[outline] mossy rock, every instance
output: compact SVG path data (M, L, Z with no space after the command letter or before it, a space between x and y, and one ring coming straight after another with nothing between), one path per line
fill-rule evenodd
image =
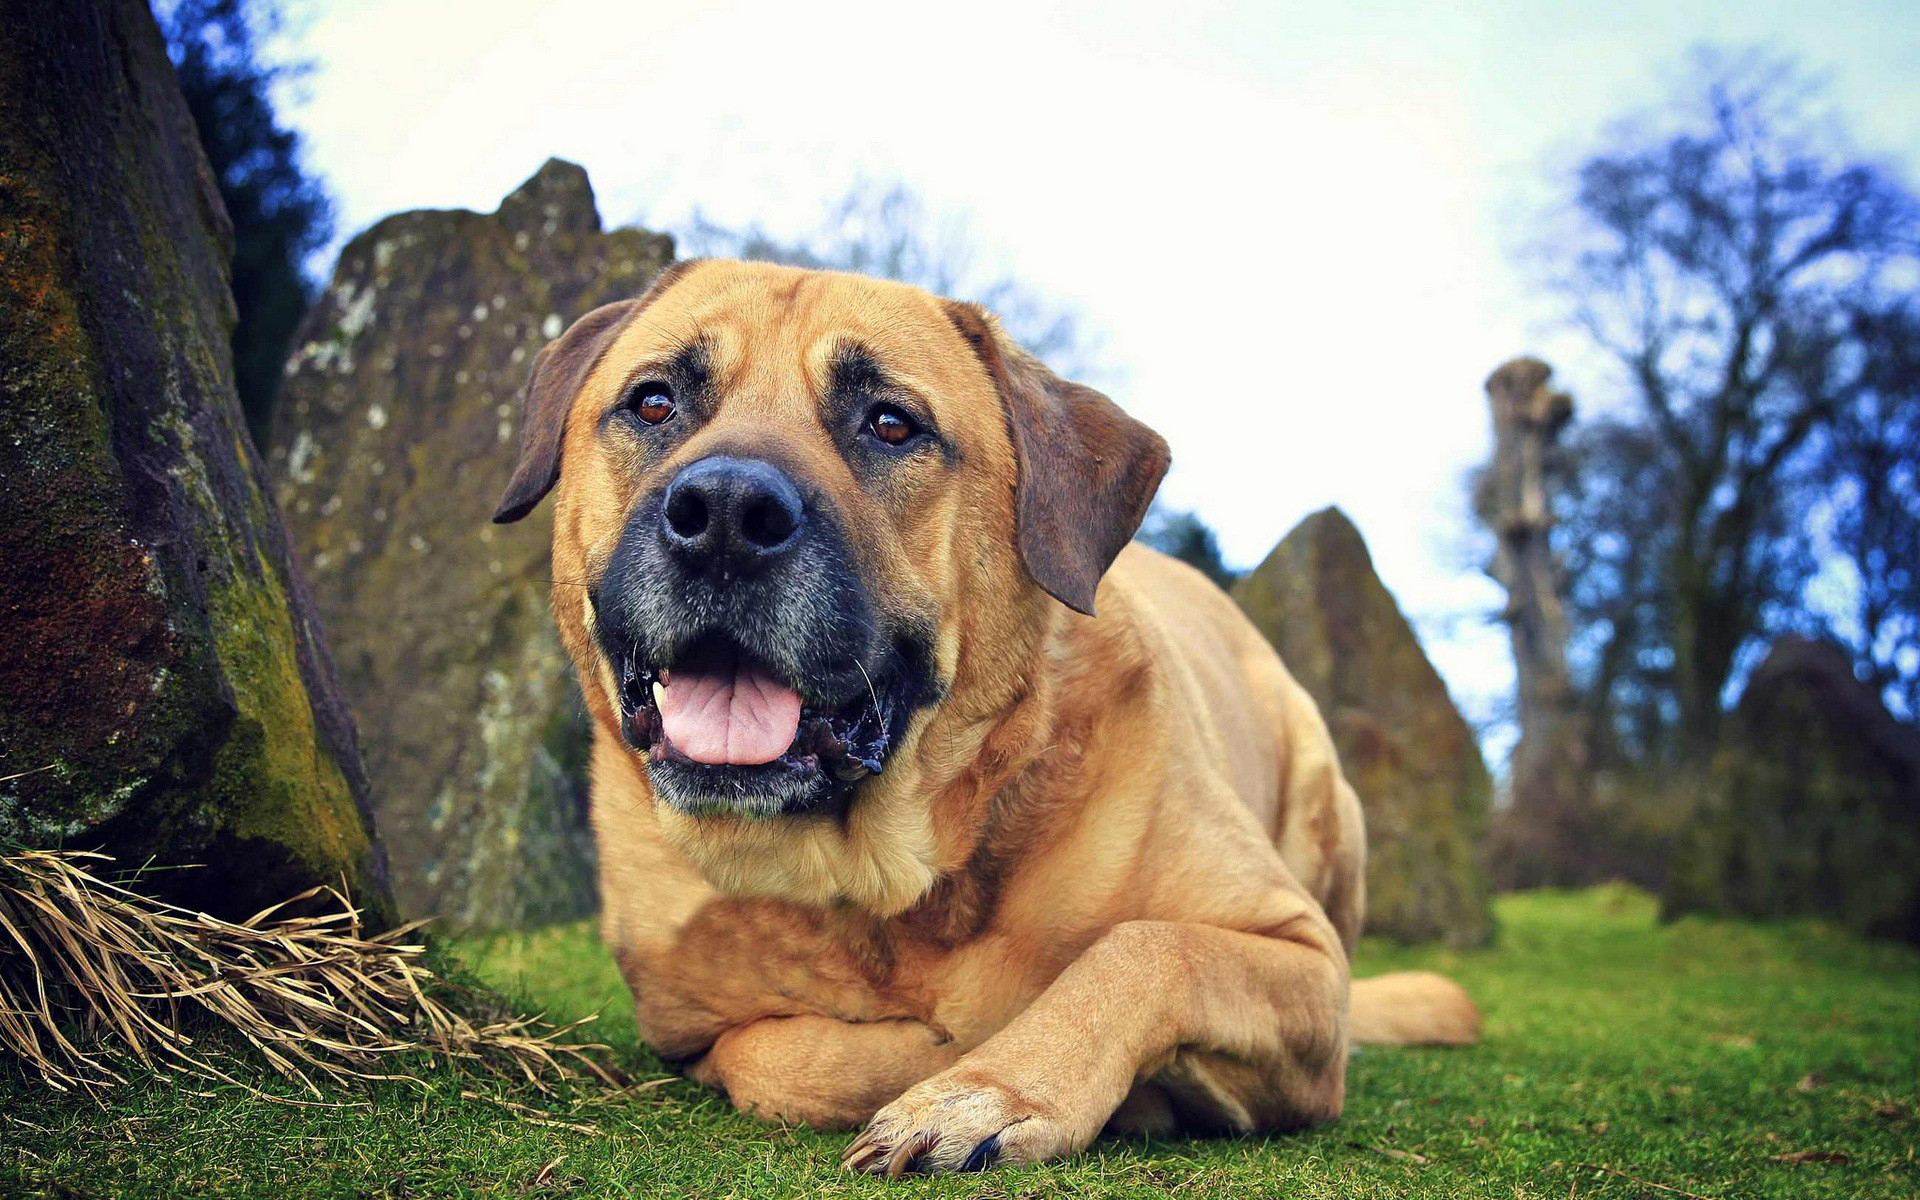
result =
M1406 941L1441 940L1454 945L1479 945L1491 940L1493 925L1481 846L1491 797L1491 781L1470 726L1462 717L1412 629L1376 574L1361 534L1341 511L1330 507L1305 518L1233 592L1235 599L1317 703L1333 735L1344 772L1359 794L1366 816L1368 839L1366 931Z
M603 232L586 172L554 159L504 200L497 212L419 211L389 217L351 241L299 333L280 393L268 458L276 492L307 574L358 721L401 908L409 916L436 914L464 928L514 927L579 916L595 905L593 854L585 801L586 720L548 610L550 506L509 527L489 523L518 451L521 388L540 347L591 307L638 294L673 256L670 238L633 228Z
M1700 808L1676 846L1662 908L1667 917L1701 910L1759 917L1811 915L1825 917L1865 934L1920 943L1920 731L1893 718L1872 688L1856 679L1848 653L1831 643L1788 637L1775 644L1749 681L1705 777Z
M245 915L314 885L347 883L377 925L391 919L391 905L350 720L243 421L231 378L230 228L156 25L143 2L6 6L0 49L0 505L0 616L7 628L0 683L0 838L17 844L105 849L128 865L205 865L148 875L147 886L180 902L228 916Z

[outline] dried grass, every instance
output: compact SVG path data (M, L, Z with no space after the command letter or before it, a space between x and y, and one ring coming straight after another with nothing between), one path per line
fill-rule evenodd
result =
M565 1040L583 1021L560 1026L500 1010L483 995L441 979L425 965L418 922L369 937L345 894L330 888L314 888L237 924L168 904L102 878L94 869L113 860L99 853L0 849L0 984L0 1051L13 1055L56 1089L96 1091L126 1081L123 1069L131 1061L152 1070L231 1084L274 1099L236 1077L230 1038L194 1039L188 1029L230 1030L276 1071L322 1097L321 1084L413 1078L394 1069L398 1058L423 1052L474 1066L486 1073L523 1079L542 1091L559 1082L588 1081L618 1087L623 1081L601 1060L607 1047ZM322 915L286 915L288 909L315 901L338 905Z

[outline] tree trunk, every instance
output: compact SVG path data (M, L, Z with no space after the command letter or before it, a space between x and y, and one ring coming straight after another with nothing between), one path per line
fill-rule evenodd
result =
M231 232L161 38L144 0L0 0L0 303L0 617L7 632L0 658L0 841L106 849L127 865L203 865L144 876L143 885L181 903L239 917L317 884L347 885L378 925L392 909L352 729L233 392L230 334L235 316L227 280Z
M1554 877L1576 866L1585 825L1593 807L1581 713L1567 664L1568 623L1557 585L1557 566L1551 546L1550 461L1556 440L1574 412L1571 396L1548 387L1552 369L1536 359L1520 358L1502 365L1486 382L1495 435L1495 453L1479 497L1480 514L1498 538L1490 573L1509 593L1504 617L1509 627L1516 672L1520 737L1511 759L1511 828L1526 831L1500 868L1511 885L1569 881Z

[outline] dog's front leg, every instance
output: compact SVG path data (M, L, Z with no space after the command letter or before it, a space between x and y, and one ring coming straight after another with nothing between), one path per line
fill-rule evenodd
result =
M725 1092L735 1106L762 1119L798 1122L823 1130L857 1128L903 1089L954 1063L959 1049L931 1026L909 1019L850 1023L817 1014L762 1018L726 1031L688 1072L696 1081Z
M1090 1143L1135 1085L1159 1075L1177 1102L1217 1126L1246 1129L1296 1127L1338 1116L1345 1077L1347 963L1336 934L1318 912L1305 914L1269 935L1178 922L1132 921L1114 926L1073 963L1019 1016L952 1066L914 1086L878 1112L845 1154L845 1166L876 1174L977 1169L998 1163L1031 1163L1074 1153Z

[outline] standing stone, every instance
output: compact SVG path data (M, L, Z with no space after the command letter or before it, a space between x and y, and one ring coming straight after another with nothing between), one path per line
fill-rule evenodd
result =
M1487 572L1506 590L1508 601L1501 615L1508 627L1515 669L1519 738L1510 757L1509 804L1495 821L1489 852L1496 880L1504 887L1534 887L1585 881L1580 864L1603 865L1589 850L1598 841L1609 841L1604 816L1597 810L1587 750L1586 720L1568 663L1569 626L1561 594L1562 572L1552 545L1555 502L1571 483L1558 440L1575 413L1572 396L1551 386L1552 368L1538 359L1523 357L1502 364L1485 382L1495 439L1493 457L1474 485L1474 510L1495 538L1495 553Z
M403 913L443 916L458 927L510 927L582 915L595 907L593 852L585 811L586 719L548 611L551 505L513 526L490 524L500 487L513 470L519 441L520 391L540 346L598 304L638 294L673 255L670 238L635 229L604 232L583 169L554 159L504 200L497 212L419 211L388 217L346 246L329 286L300 329L276 410L269 461L277 495L309 577L355 712Z
M1920 942L1920 731L1893 718L1872 688L1855 677L1849 654L1834 644L1788 636L1774 646L1750 679L1705 775L1704 802L1676 846L1663 905L1665 915L1707 911L1761 917L1815 914L1863 933Z
M1394 600L1374 572L1364 540L1342 511L1329 507L1304 519L1233 592L1235 599L1317 703L1333 734L1343 769L1362 800L1368 833L1367 931L1409 941L1437 939L1455 945L1479 945L1491 939L1493 925L1480 851L1492 785L1474 737Z
M142 0L0 3L0 314L0 758L0 839L32 845L106 849L127 866L202 863L202 869L145 874L142 887L224 916L243 916L319 883L346 883L377 925L392 915L352 728L235 397L229 341L236 314L226 278L232 234L157 27Z

